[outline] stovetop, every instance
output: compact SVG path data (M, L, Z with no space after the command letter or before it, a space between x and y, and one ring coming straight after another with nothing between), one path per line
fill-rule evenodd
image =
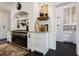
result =
M27 31L25 30L15 30L11 32L14 33L22 33L27 34Z

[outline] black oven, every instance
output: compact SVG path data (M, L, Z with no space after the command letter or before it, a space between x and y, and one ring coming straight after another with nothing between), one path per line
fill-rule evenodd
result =
M27 32L22 30L15 30L17 31L12 31L12 43L13 43L20 46L27 48Z

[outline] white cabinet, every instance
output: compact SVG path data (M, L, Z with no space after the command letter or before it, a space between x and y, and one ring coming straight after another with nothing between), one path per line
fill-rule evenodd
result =
M43 53L45 55L47 52L49 48L49 40L48 36L49 38L49 33L47 32L30 32L29 35L31 36L28 36L28 49L31 49L33 51L37 51Z

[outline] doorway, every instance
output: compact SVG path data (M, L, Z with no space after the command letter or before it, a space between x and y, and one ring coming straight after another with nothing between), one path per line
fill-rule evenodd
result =
M76 55L76 35L75 37L76 33L76 4L74 3L69 3L71 4L67 4L60 6L56 7L56 13L57 27L57 34L56 43L56 47L57 55Z
M11 24L10 19L10 12L4 11L5 10L0 10L0 41L1 41L7 38L7 31L10 31L10 22Z

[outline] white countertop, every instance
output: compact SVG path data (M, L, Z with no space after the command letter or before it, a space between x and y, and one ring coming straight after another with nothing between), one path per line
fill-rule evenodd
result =
M29 31L29 33L47 33L51 31L43 32L39 32L33 31Z

